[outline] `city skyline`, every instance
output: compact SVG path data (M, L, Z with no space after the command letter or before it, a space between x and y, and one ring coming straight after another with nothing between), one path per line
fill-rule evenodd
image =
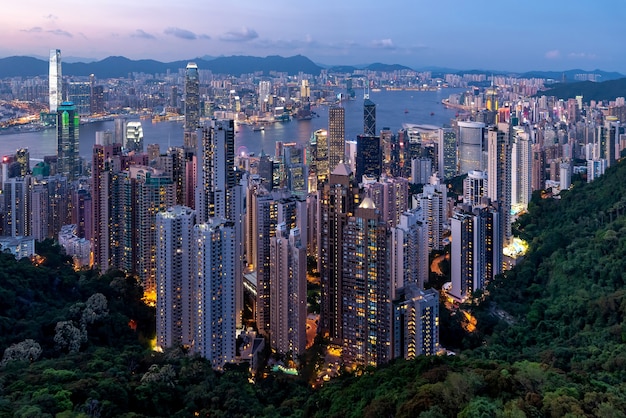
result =
M619 19L626 14L626 3L615 3L609 8L592 7L580 1L567 3L567 9L557 2L541 3L537 0L526 2L523 9L508 3L491 4L487 1L453 1L437 6L422 1L384 8L375 4L358 4L351 1L333 4L327 1L300 4L296 7L281 0L268 5L246 0L221 8L214 2L186 1L173 7L162 0L154 1L150 8L116 1L77 6L71 0L61 0L53 4L37 0L27 3L11 3L2 8L7 21L0 30L0 36L11 41L0 47L0 56L26 55L44 56L49 49L61 49L66 57L99 60L109 56L123 55L133 59L182 60L205 56L253 55L258 56L303 54L319 64L334 65L360 65L374 62L395 63L417 68L432 66L456 68L485 68L508 71L583 69L626 72L626 47L619 42ZM600 22L602 30L593 29ZM409 16L404 23L400 17Z

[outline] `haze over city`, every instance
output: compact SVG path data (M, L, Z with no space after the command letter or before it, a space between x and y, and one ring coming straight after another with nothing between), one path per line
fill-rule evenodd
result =
M252 55L257 56L302 54L321 64L334 65L356 65L377 62L402 64L414 68L434 66L463 69L484 69L510 71L584 69L626 72L626 48L621 40L622 19L626 14L626 2L612 2L599 6L583 1L566 2L530 0L522 4L510 2L448 0L444 2L402 1L389 3L347 1L289 2L283 0L268 2L246 0L229 3L187 0L175 3L157 0L150 3L113 1L86 3L62 0L53 3L36 0L25 2L13 2L3 5L3 23L0 34L5 41L0 48L0 57L19 55L45 56L50 48L61 48L68 59L99 60L111 55L123 55L132 59L181 60L204 56Z

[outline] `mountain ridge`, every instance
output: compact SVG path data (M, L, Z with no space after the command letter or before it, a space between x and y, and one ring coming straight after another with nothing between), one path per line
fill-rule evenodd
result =
M525 78L563 79L572 80L578 75L592 74L604 81L618 79L626 76L617 72L609 72L597 69L592 71L576 69L561 71L538 71L518 72L491 70L462 70L432 66L413 68L399 64L372 63L365 65L328 65L318 64L303 55L287 57L272 55L264 57L244 56L227 56L213 57L205 55L194 59L165 62L149 59L134 60L121 56L110 56L99 61L85 62L63 62L63 74L71 76L87 76L94 74L101 78L114 78L127 77L129 73L140 72L151 74L160 74L185 68L188 62L195 61L201 69L206 69L218 74L228 74L239 75L249 73L262 72L266 76L270 71L285 72L293 76L301 72L317 75L323 70L340 73L352 73L358 70L365 70L381 72L389 72L402 70L429 71L436 73L452 73L461 75L471 73L502 75L515 75ZM11 56L0 59L0 78L48 76L48 61L30 56Z

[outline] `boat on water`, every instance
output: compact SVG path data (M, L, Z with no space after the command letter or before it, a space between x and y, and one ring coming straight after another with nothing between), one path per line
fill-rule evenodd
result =
M405 109L404 112L405 114L409 113L408 109Z
M254 132L264 131L264 126L254 126L253 129Z

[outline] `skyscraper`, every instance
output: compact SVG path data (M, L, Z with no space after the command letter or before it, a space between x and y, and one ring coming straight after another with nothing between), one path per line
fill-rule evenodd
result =
M50 113L56 113L58 108L62 102L62 79L61 56L61 51L57 49L50 50L49 73L49 103Z
M456 175L457 165L457 140L455 131L449 128L439 130L438 161L439 176L443 179L450 179Z
M185 118L184 129L188 132L195 132L199 124L199 78L198 65L194 62L189 62L186 67L185 76L185 105L184 114Z
M378 179L380 177L382 168L382 156L379 137L372 135L365 135L357 135L356 168L356 177L357 181L361 182L364 174L369 177Z
M143 129L140 121L132 121L127 123L126 127L125 138L125 148L130 152L134 151L135 152L142 153L144 148L143 143Z
M468 122L458 121L458 144L459 166L458 175L464 174L472 170L481 170L483 165L482 163L483 157L483 131L486 124L479 122Z
M80 120L73 102L64 102L57 108L57 173L66 175L71 180L77 179L81 173L81 168L79 152L79 124Z
M367 96L364 101L364 127L363 134L366 136L376 136L376 106L374 102L369 99Z
M516 127L512 145L511 159L512 173L511 179L512 191L512 205L520 205L525 209L528 205L531 199L532 191L532 145L528 133Z
M345 108L337 106L333 106L329 108L329 122L328 137L329 151L328 155L329 171L332 172L340 162L344 161L345 143ZM319 152L319 145L318 147L318 154Z

